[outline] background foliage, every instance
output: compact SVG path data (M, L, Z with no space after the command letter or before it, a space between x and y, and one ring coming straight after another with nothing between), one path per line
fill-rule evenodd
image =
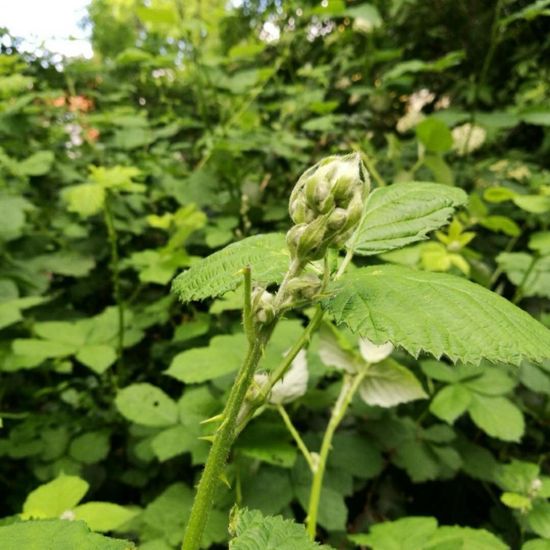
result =
M0 514L8 525L23 517L83 519L94 532L112 532L149 550L172 549L180 543L196 480L208 449L209 427L199 422L218 412L244 350L238 289L215 299L181 307L169 292L170 280L197 259L244 237L288 228L287 200L298 174L325 155L362 149L375 186L414 180L439 182L465 190L470 198L446 230L402 250L384 252L383 260L428 271L449 271L497 291L550 327L550 146L549 1L428 0L295 2L247 1L232 9L220 0L93 0L88 11L96 57L59 63L51 55L20 54L17 40L4 29L0 49L0 410L3 426L0 432ZM323 541L341 549L361 545L383 550L404 533L431 548L445 540L460 541L465 532L447 525L479 528L479 548L549 548L550 521L547 432L550 419L550 363L449 368L442 362L397 351L393 356L416 373L430 398L388 409L357 402L335 439L318 517ZM226 546L228 510L234 500L262 513L303 520L310 480L305 465L277 413L266 412L245 430L238 442L228 474L231 488L222 492L210 520L205 544ZM320 360L315 340L309 353L309 392L288 409L311 445L318 443L340 380ZM303 319L282 322L273 339L273 362L287 349ZM237 549L259 518L252 511L235 526ZM287 263L271 242L274 248L269 277L277 280ZM457 346L468 347L468 337L446 312ZM65 536L102 537L74 522ZM113 549L128 545L112 539Z

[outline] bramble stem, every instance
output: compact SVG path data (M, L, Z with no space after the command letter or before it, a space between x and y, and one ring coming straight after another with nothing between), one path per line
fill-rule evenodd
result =
M262 388L258 396L254 399L245 415L241 420L236 430L236 436L242 431L253 416L257 409L265 403L273 387L285 374L298 354L309 342L313 333L319 325L324 315L324 312L319 305L315 313L299 338L285 356L282 361L278 366L271 374L267 383Z
M218 484L231 448L234 438L237 418L242 404L253 377L257 365L262 355L265 345L271 334L272 330L268 330L256 338L249 346L248 352L229 395L223 414L223 421L216 433L199 483L182 544L182 550L199 550L203 534Z
M104 219L107 230L110 246L112 282L113 286L115 300L117 305L119 326L118 335L117 351L118 365L118 375L120 376L120 370L122 366L124 339L124 305L120 286L119 263L119 255L116 230L114 224L114 220L110 204L111 194L107 192L107 196L104 205Z
M345 415L350 404L366 373L366 368L353 376L346 375L341 389L323 438L318 462L313 470L313 478L308 508L308 514L306 520L306 525L309 536L313 541L315 538L317 520L324 475L327 460L332 444L332 440L335 432Z

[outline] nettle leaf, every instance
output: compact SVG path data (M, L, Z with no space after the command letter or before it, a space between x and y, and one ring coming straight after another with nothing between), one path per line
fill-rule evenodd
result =
M90 550L131 550L135 548L132 542L125 540L109 538L99 534L91 532L84 522L80 521L54 520L39 520L22 522L0 527L0 547L5 550L17 550L21 549L36 550L47 548Z
M119 392L115 399L115 403L120 413L129 420L141 425L155 427L163 427L172 425L176 423L178 419L178 410L175 402L159 388L147 383L137 383L126 387Z
M371 255L383 253L425 239L428 233L446 224L455 209L467 202L467 194L461 189L435 183L423 182L411 182L395 184L374 190L367 198L365 215L356 233L348 243L348 247L353 248L354 253L361 255Z
M289 253L286 246L285 235L281 233L272 233L247 238L232 244L200 261L175 279L173 285L173 290L182 302L204 299L210 297L216 297L236 288L243 280L240 270L247 266L251 267L252 280L259 283L268 284L280 282L288 268L289 262Z
M285 520L281 516L265 517L259 511L244 509L236 511L230 523L230 533L234 537L229 544L229 550L330 550L327 545L322 546L310 540L304 527L289 520Z
M410 370L391 359L387 359L379 363L368 366L367 374L359 389L359 393L362 399L369 405L376 405L382 407L390 407L418 399L427 398L427 395L418 380Z
M389 341L417 357L423 350L437 357L446 355L454 362L459 361L477 364L484 358L490 361L519 365L524 357L538 363L550 357L550 331L526 313L503 298L472 282L447 274L417 271L399 266L381 265L355 270L330 285L328 291L331 296L323 301L323 307L333 315L337 323L342 323L378 345Z

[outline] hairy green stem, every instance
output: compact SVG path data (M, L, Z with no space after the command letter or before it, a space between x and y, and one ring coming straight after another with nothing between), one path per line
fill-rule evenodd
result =
M223 414L223 420L215 435L197 490L182 544L182 550L199 550L202 537L212 505L216 490L234 439L237 418L257 365L262 355L266 343L272 331L263 333L250 344L246 357L240 369L235 382L230 392Z
M276 369L272 372L267 383L263 386L258 395L250 404L250 406L246 413L239 423L236 430L237 436L244 429L255 413L266 401L273 387L285 374L298 354L309 342L313 333L319 325L324 315L324 312L319 305L315 313L299 338L293 345Z
M117 355L118 360L119 378L122 365L124 339L124 304L121 291L120 282L119 254L116 230L114 224L114 220L110 204L111 194L107 193L104 209L104 219L107 230L110 247L112 281L115 299L117 306L119 327L118 332Z
M323 438L318 460L313 471L313 479L310 494L306 524L307 530L311 539L315 540L318 512L325 470L328 457L332 444L333 437L335 432L345 415L350 404L366 373L366 368L353 376L346 375L339 395L333 410L326 430Z

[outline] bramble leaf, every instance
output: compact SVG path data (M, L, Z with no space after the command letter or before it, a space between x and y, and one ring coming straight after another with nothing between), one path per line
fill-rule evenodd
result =
M391 407L401 403L409 402L418 399L423 399L428 396L423 389L421 384L411 371L392 359L385 359L384 361L372 365L368 368L366 377L359 388L359 393L362 399L369 405L376 405L382 407Z
M348 242L348 247L352 247L357 255L371 255L383 253L393 249L402 247L417 241L426 239L426 235L431 231L439 228L447 223L455 208L464 204L467 200L467 194L460 189L435 183L423 182L412 182L395 184L374 190L367 198L365 215L355 235Z
M519 365L524 357L538 363L550 357L550 331L526 313L503 298L476 284L448 274L417 271L399 266L381 265L356 270L330 285L328 291L331 296L323 301L323 307L330 312L338 323L343 323L356 332L378 344L389 341L416 356L425 351L437 357L446 355L454 362L459 361L477 364L484 358L490 361Z
M232 244L200 261L174 279L172 289L182 302L186 302L218 296L236 288L243 280L240 270L247 266L251 267L252 279L256 282L267 284L280 282L289 265L289 253L286 246L284 233L273 233L249 237L238 242Z
M229 550L329 550L330 547L310 541L304 527L289 520L285 520L281 516L265 517L258 511L245 509L236 512L230 523L230 531L234 538L230 541Z

